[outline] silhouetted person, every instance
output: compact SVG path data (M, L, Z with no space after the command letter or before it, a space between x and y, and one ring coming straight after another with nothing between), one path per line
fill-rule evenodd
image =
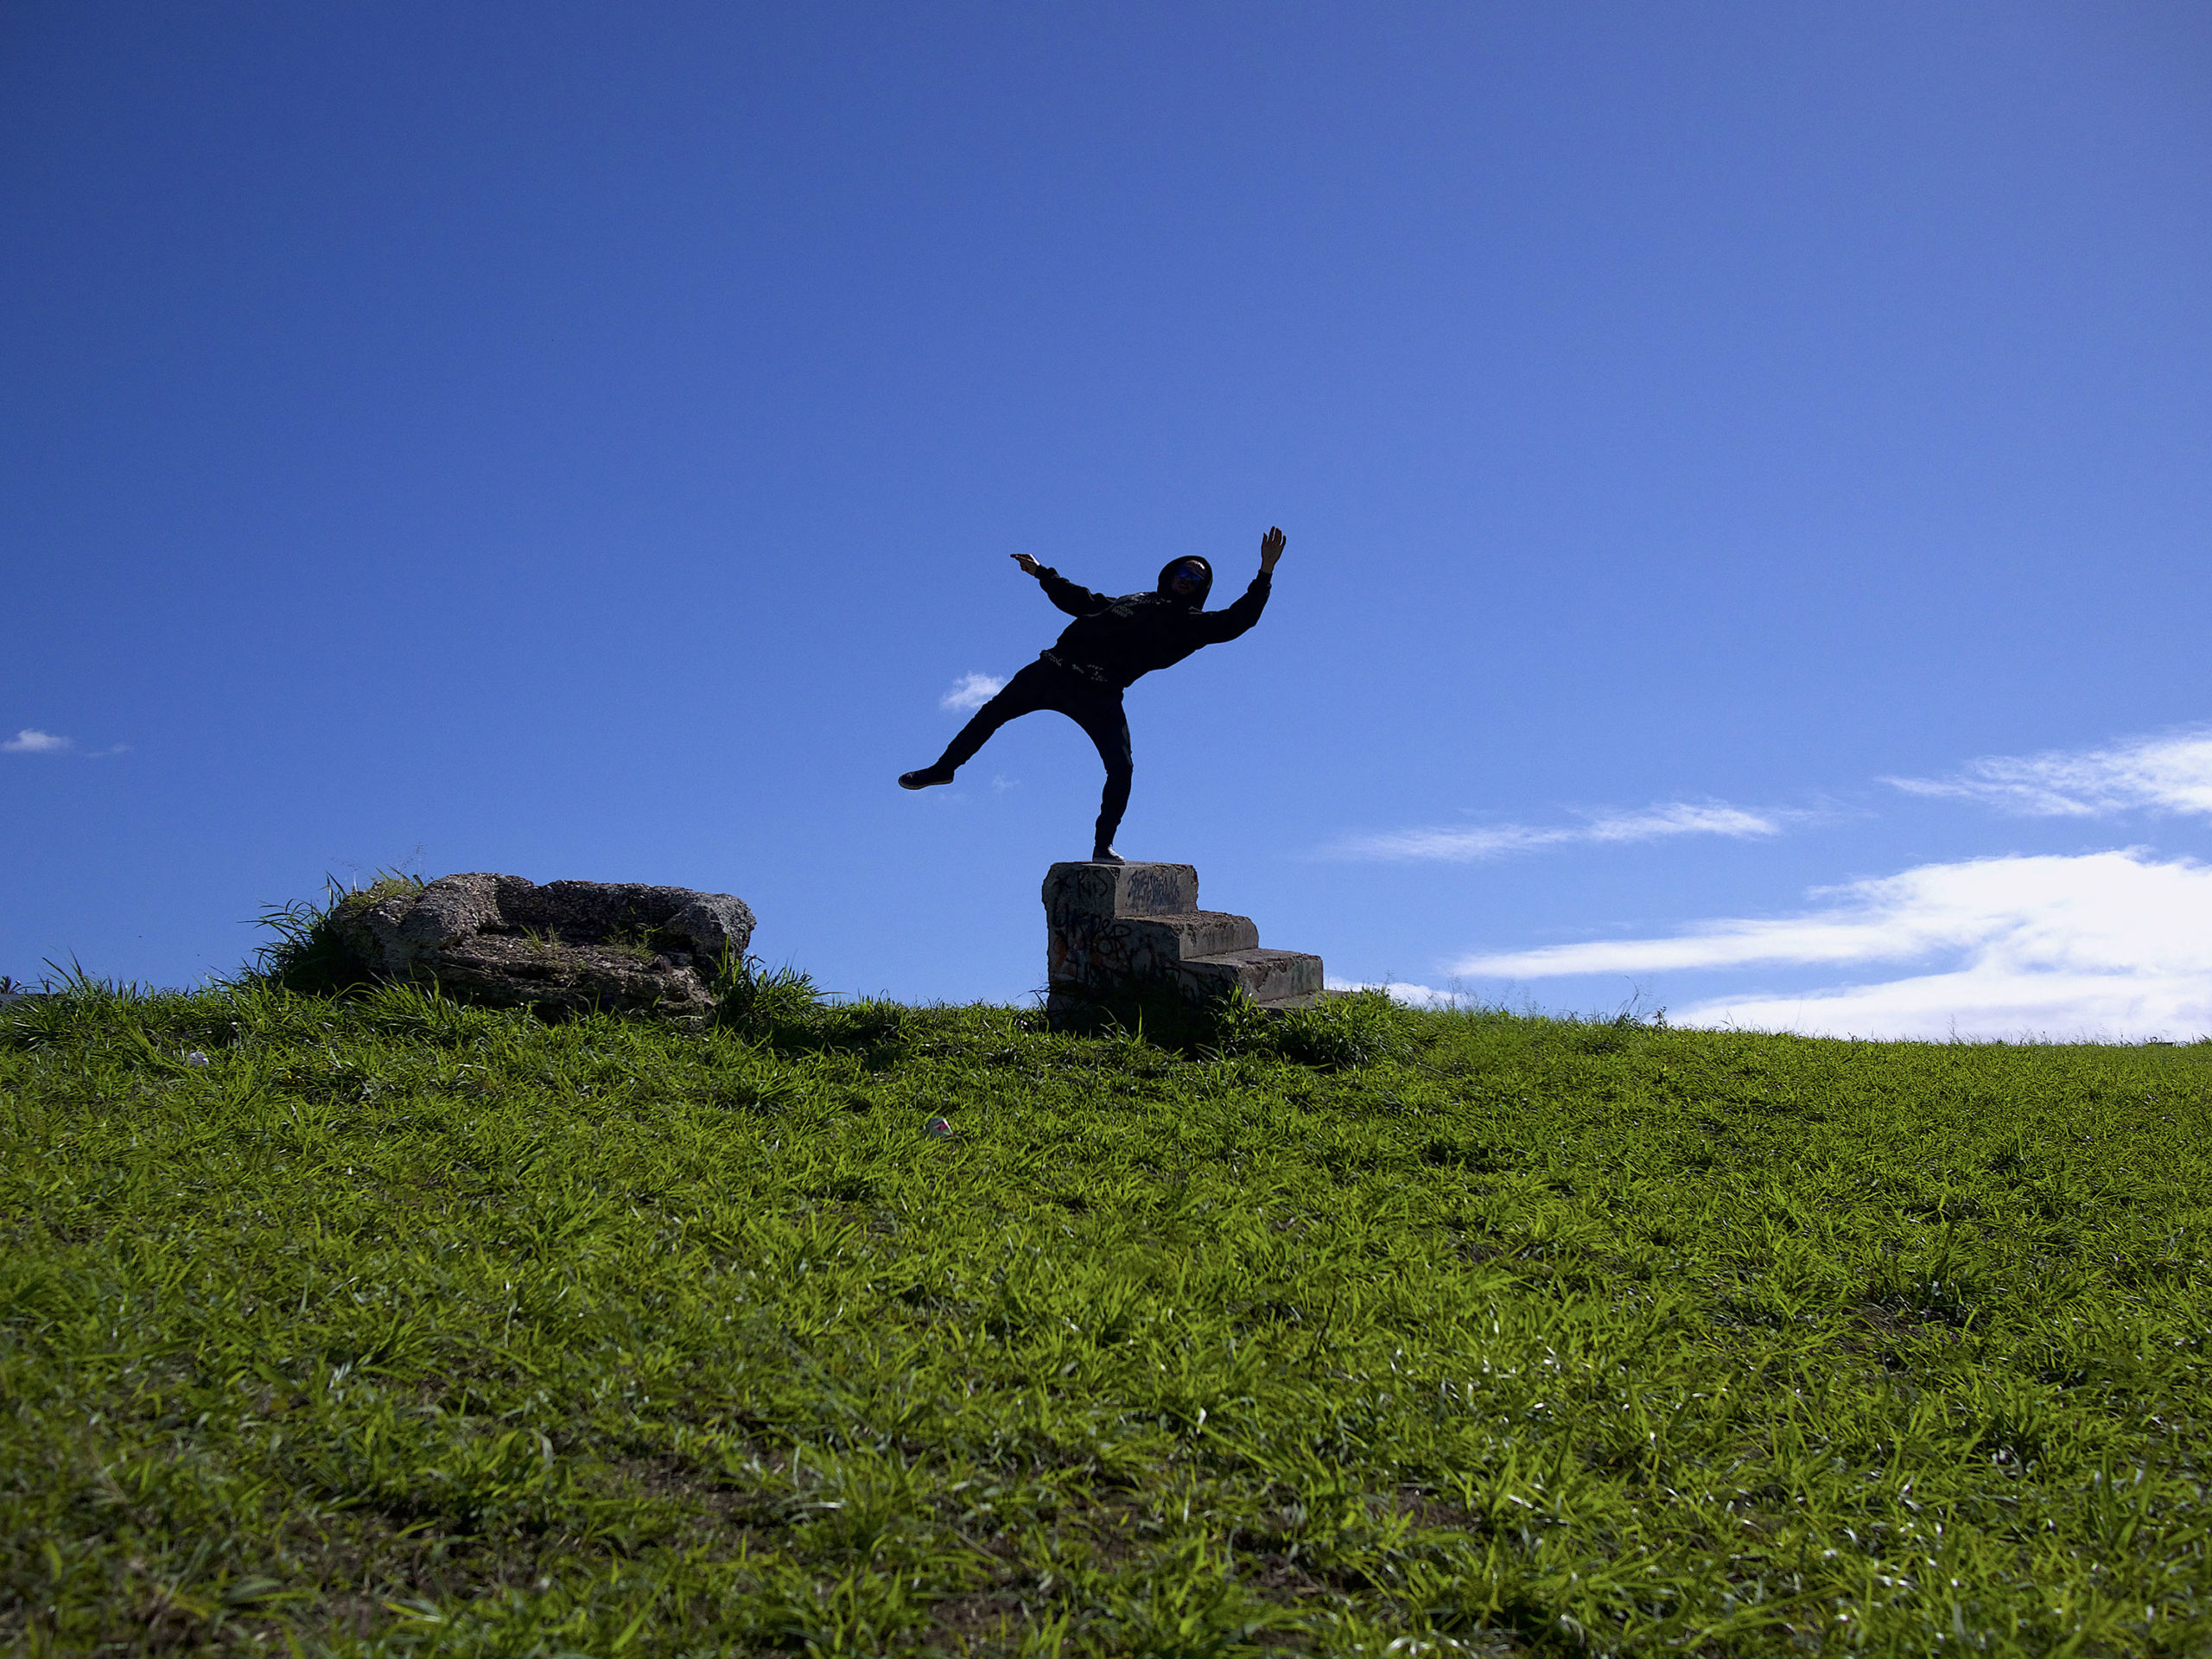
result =
M1108 773L1094 836L1094 861L1122 862L1111 843L1127 805L1133 772L1131 746L1122 694L1138 677L1179 661L1206 645L1235 639L1257 622L1271 590L1271 574L1286 545L1283 531L1272 527L1262 542L1260 571L1237 601L1220 612L1202 609L1214 578L1205 558L1179 558L1162 569L1155 591L1110 598L1071 583L1024 553L1011 556L1023 571L1038 578L1052 603L1077 619L1037 660L1023 668L969 720L933 766L901 774L900 786L917 790L945 783L1008 720L1048 709L1069 715L1092 738Z

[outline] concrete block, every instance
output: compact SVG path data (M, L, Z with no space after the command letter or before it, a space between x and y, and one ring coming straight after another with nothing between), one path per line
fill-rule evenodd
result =
M1050 920L1077 916L1111 918L1188 914L1197 909L1198 876L1194 867L1186 864L1130 862L1116 865L1083 861L1052 864L1044 884L1043 899Z
M1186 1002L1206 1001L1240 990L1257 1005L1272 1007L1303 1007L1317 999L1322 988L1322 964L1318 956L1260 948L1257 926L1247 917L1198 909L1198 875L1192 865L1164 863L1101 864L1085 861L1052 865L1042 889L1047 919L1049 1016L1071 1019L1084 1009L1165 995Z

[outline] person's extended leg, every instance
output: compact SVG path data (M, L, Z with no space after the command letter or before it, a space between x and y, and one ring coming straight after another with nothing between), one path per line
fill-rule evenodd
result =
M1046 708L1058 708L1057 679L1073 677L1043 663L1033 662L1018 671L1000 691L982 705L953 739L934 766L902 774L898 780L903 788L918 789L951 782L957 768L974 756L1002 725L1019 716Z
M1133 775L1133 756L1130 735L1120 692L1106 691L1095 699L1087 699L1080 712L1068 710L1094 742L1107 772L1095 833L1093 859L1098 861L1120 861L1111 845L1129 800Z

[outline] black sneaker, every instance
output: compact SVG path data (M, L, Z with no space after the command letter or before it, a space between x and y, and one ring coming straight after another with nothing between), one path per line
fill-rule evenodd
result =
M918 790L935 785L945 785L953 781L955 774L952 769L938 766L904 772L897 780L900 787L909 790Z
M1110 847L1095 849L1089 861L1113 865L1122 865L1128 862Z

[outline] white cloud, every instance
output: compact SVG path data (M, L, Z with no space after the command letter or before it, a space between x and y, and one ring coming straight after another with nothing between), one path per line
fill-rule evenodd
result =
M1949 1038L2077 1040L2191 1039L2212 1033L2212 995L2202 979L2149 972L2139 975L2009 974L1999 970L1969 969L1790 997L1713 998L1669 1014L1673 1024L1789 1031L1815 1035L1941 1039Z
M2199 728L2155 737L2129 740L2108 748L2076 752L2052 752L2024 757L1989 757L1970 762L1959 777L1935 779L1888 778L1881 780L1914 794L1967 799L2029 817L2100 817L2140 807L2182 813L2212 814L2212 730Z
M31 728L23 728L12 739L0 742L0 752L13 753L48 753L61 751L72 747L73 741L69 737L54 734Z
M971 671L962 677L939 701L943 709L965 711L978 709L1007 683L1003 678Z
M1455 1008L1464 1006L1465 999L1457 990L1440 990L1421 984L1394 981L1368 982L1332 978L1325 980L1326 988L1337 991L1381 990L1395 1001L1409 1006L1431 1008Z
M1778 835L1789 814L1751 812L1721 803L1662 803L1638 811L1599 815L1579 825L1541 827L1515 824L1406 830L1347 839L1331 849L1340 857L1379 860L1474 861L1559 844L1630 842L1685 835L1710 834L1740 839Z
M1837 901L1797 917L1719 920L1669 938L1588 943L1470 957L1451 965L1459 975L1517 979L1722 969L1757 963L1824 965L1948 958L1927 974L1794 997L1765 993L1712 998L1673 1014L1679 1024L1722 1024L1862 1036L2191 1035L2212 1032L2212 867L2126 850L2081 855L2010 856L1922 867L1895 876L1815 891Z

